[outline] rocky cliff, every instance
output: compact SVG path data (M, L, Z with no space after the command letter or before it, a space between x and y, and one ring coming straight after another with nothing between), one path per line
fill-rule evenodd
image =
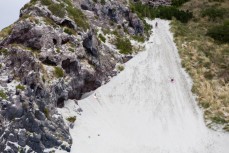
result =
M32 0L22 8L20 14L20 19L10 26L4 29L0 33L0 104L1 108L0 113L0 152L7 153L26 152L48 152L58 148L63 150L70 151L72 140L69 133L68 124L65 123L63 117L58 114L56 107L64 107L64 101L70 99L79 99L81 95L97 88L109 80L110 77L116 75L115 67L117 63L123 63L132 57L130 51L128 55L124 55L119 52L116 41L117 37L130 39L139 38L145 38L144 23L137 16L129 10L128 5L125 1L91 0Z
M136 2L142 2L149 5L153 7L164 6L170 6L172 4L172 0L133 0Z

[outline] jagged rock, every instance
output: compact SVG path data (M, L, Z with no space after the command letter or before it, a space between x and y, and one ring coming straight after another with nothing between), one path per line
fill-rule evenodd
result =
M62 61L62 67L65 71L65 72L69 74L78 75L80 70L80 66L78 61L74 60L72 62L69 58L67 59Z
M135 31L135 34L142 34L144 31L144 27L142 26L143 24L141 20L140 20L136 14L131 14L129 15L130 23L131 27L133 27Z
M90 32L90 34L89 32L87 36L83 41L83 45L85 48L87 52L88 53L93 56L98 57L98 51L97 47L98 45L98 41L96 37Z
M17 138L14 134L10 133L8 137L8 140L12 142L17 142L18 139Z
M142 1L145 3L149 4L150 6L154 7L163 6L161 5L166 6L170 6L171 4L171 0L140 0ZM139 0L135 0L138 1L139 1Z
M11 120L15 118L20 118L23 114L23 110L21 106L17 106L19 107L13 106L12 105L10 106L7 107L7 105L5 109L2 113L2 115L9 120Z
M42 144L40 140L41 140L41 135L39 134L34 133L29 136L27 142L28 140L28 146L30 146L34 151L38 152L42 152L45 148L43 144Z
M8 150L9 152L16 153L18 152L18 148L15 144L11 142L7 142L7 147L8 145L11 149Z
M97 27L111 29L115 29L119 26L121 35L125 36L126 34L137 35L144 35L143 23L136 15L131 13L130 9L120 1L108 1L103 5L90 0L74 1L74 6L82 11L88 19L89 29L83 29L77 21L67 14L62 18L55 15L45 6L41 5L40 1L35 1L34 4L21 10L20 14L21 18L13 24L9 35L0 41L0 48L7 48L7 54L0 57L0 61L4 65L4 69L0 69L1 75L5 75L6 79L0 81L0 85L6 93L6 99L0 99L1 108L0 113L0 152L15 152L15 145L9 144L8 150L4 150L9 142L14 142L19 144L22 148L28 146L27 153L32 152L43 152L47 148L60 148L70 152L72 139L70 135L68 126L66 126L62 117L56 117L58 113L56 107L64 107L65 100L72 99L79 99L85 93L94 90L109 80L109 76L113 76L117 74L114 70L116 64L125 62L130 58L120 54L105 44L99 41L97 32ZM124 29L128 29L129 33L124 32ZM81 113L82 109L77 111ZM20 84L22 86L16 87Z
M44 114L40 111L39 110L35 110L35 117L39 120L40 120L44 121L46 118Z
M18 140L19 138L18 144L23 147L25 147L27 139L26 132L26 130L25 129L21 129L18 134Z

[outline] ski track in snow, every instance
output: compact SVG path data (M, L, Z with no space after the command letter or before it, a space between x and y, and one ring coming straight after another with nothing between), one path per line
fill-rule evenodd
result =
M77 115L77 120L74 128L70 130L73 140L72 153L229 153L229 134L216 132L209 129L205 126L202 113L198 107L191 92L191 82L189 77L181 67L179 55L171 34L169 30L169 22L163 20L157 19L153 21L148 21L152 26L158 21L158 27L153 29L153 33L146 45L146 51L140 53L125 65L125 70L115 77L107 84L101 87L95 91L96 97L94 94L82 100L78 101L79 105L83 110L82 115L78 115L73 109L75 104L71 101L66 102L66 107L72 110L70 115ZM65 117L67 115L66 110L60 110ZM173 83L169 80L172 78L176 79Z

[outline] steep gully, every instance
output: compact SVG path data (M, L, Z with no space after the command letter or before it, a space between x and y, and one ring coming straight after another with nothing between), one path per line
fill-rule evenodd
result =
M169 30L169 22L163 20L157 19L148 22L153 25L158 21L158 27L154 29L149 41L146 44L146 50L140 53L125 65L125 70L115 77L107 84L101 87L88 97L78 102L79 106L68 100L65 108L59 111L66 117L72 115L77 115L77 120L73 129L71 129L71 134L73 138L72 152L75 153L166 153L229 153L229 134L216 132L209 129L205 126L202 114L196 103L195 99L191 92L191 80L181 66L177 49L173 41L172 35ZM78 112L78 107L82 108L83 112ZM174 82L169 81L174 78Z

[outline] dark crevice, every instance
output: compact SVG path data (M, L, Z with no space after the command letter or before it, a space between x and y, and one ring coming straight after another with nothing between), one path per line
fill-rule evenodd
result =
M67 60L62 61L62 67L65 71L65 72L69 74L69 73L73 72L71 73L78 74L79 70L78 66L79 68L77 61L72 61L69 59L65 59Z
M57 101L57 107L59 108L63 108L64 107L64 103L65 99L64 97L59 97Z
M58 65L47 57L46 58L46 59L42 61L43 64L52 66L56 66Z
M66 26L72 29L76 28L75 27L74 25L71 21L67 20L64 20L60 25L62 26Z
M53 39L53 44L56 45L57 44L57 40L55 39Z
M71 40L67 39L62 39L61 44L62 45L67 43Z

